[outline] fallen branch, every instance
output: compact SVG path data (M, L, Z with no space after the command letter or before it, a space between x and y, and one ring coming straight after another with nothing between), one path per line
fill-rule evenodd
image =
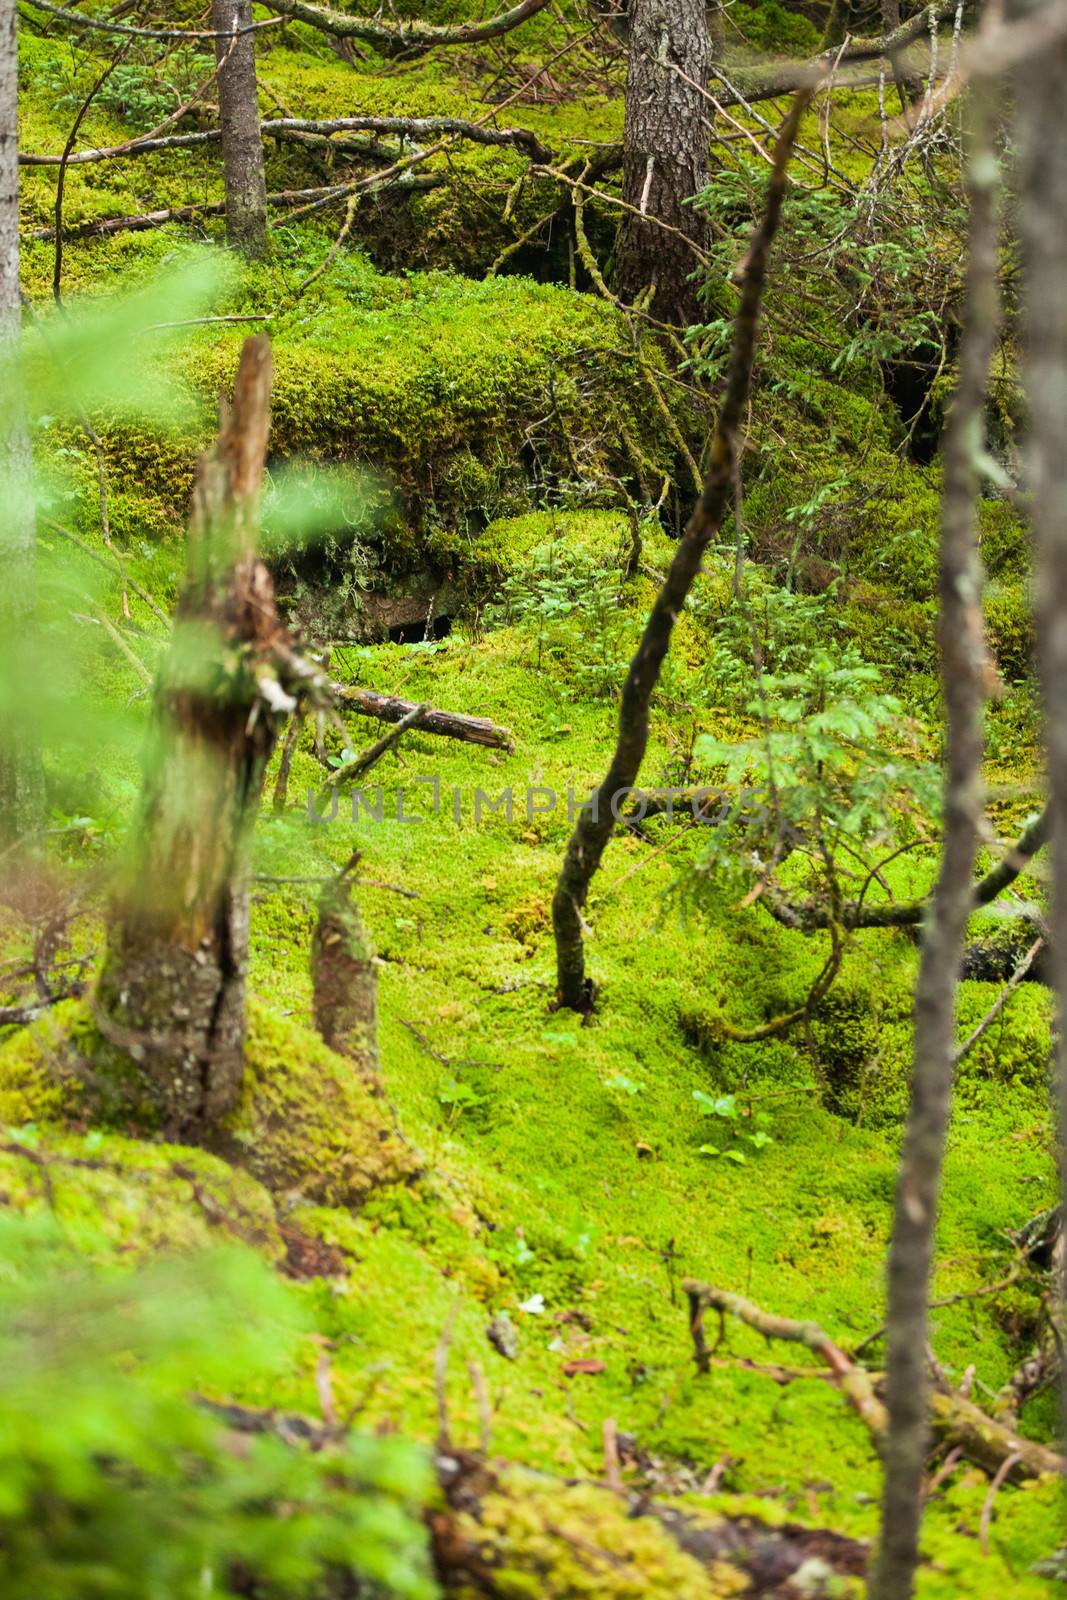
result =
M1022 1437L1004 1423L992 1418L971 1401L960 1395L934 1389L931 1395L931 1427L938 1440L961 1448L968 1459L992 1474L998 1473L1011 1458L1015 1458L1008 1472L1012 1482L1019 1482L1045 1475L1064 1476L1067 1472L1067 1460L1049 1447Z
M846 1400L866 1424L877 1442L884 1434L887 1423L886 1411L875 1394L870 1374L850 1360L817 1323L810 1321L803 1322L766 1312L746 1298L693 1279L685 1279L681 1285L689 1300L690 1326L698 1372L707 1372L710 1359L703 1328L703 1314L709 1308L719 1311L721 1330L727 1314L732 1315L763 1334L765 1338L800 1343L821 1358Z
M454 117L396 117L358 116L328 119L312 119L289 117L265 120L260 123L261 134L278 139L291 135L325 141L334 149L348 149L346 142L333 139L333 135L359 132L388 134L403 138L433 137L448 134L490 147L518 148L540 164L553 160L552 154L532 130L517 128L496 129ZM220 141L222 136L219 127L170 135L148 136L119 145L87 149L71 153L66 160L66 166L89 164L114 159L128 159L169 150L193 148ZM48 167L64 164L64 155L19 152L19 166ZM398 151L370 143L351 147L359 153L383 153L395 160Z
M973 886L971 905L972 912L990 904L1026 870L1032 859L1048 841L1050 829L1049 811L1047 806L1028 825L1004 858ZM914 900L870 905L861 900L845 901L832 917L844 929L912 927L922 924L929 910L929 896ZM779 890L769 885L760 899L768 911L782 925L797 931L807 932L828 928L831 924L831 911L825 904L792 902Z
M1026 978L1034 962L1045 947L1046 941L1043 936L1035 940L1023 957L989 1009L969 1036L956 1050L954 1060L956 1066L969 1054L1001 1012L1011 995Z
M241 35L283 25L284 17L273 17L224 31L199 29L147 27L125 24L108 19L84 14L72 9L55 4L50 0L26 0L34 9L87 29L134 37L161 40L207 41L222 38L230 39L234 34Z
M398 745L406 732L422 723L430 708L427 702L416 706L396 723L391 732L383 736L350 761L344 762L332 772L318 798L317 805L320 809L329 798L331 791L344 782L360 778L388 753Z
M370 174L353 182L300 190L278 191L267 195L268 207L284 210L297 205L312 210L344 198L359 184L376 193L388 188L420 193L438 187L448 181L444 173L405 174L399 176ZM191 222L225 214L225 202L220 201L165 208L151 212L128 214L84 221L64 228L65 240L110 236L123 231L144 231L174 222ZM55 237L54 228L31 229L24 237L47 242Z
M870 1373L847 1356L818 1323L771 1314L744 1297L693 1279L685 1279L681 1285L688 1298L691 1333L697 1370L706 1374L713 1362L714 1350L709 1350L703 1326L704 1311L714 1308L720 1315L720 1343L726 1316L731 1314L766 1337L801 1344L822 1360L833 1382L866 1425L879 1449L887 1428L887 1415ZM939 1441L960 1449L968 1459L990 1473L1018 1482L1050 1474L1067 1475L1067 1460L1045 1445L1023 1438L960 1394L935 1389L930 1396L932 1430Z
M391 25L370 17L335 11L328 7L310 4L305 0L279 0L273 8L287 18L300 21L335 39L358 39L371 44L383 54L416 53L440 46L474 43L497 38L509 32L542 9L548 0L522 0L510 9L484 21L442 26L416 22Z
M515 742L510 731L487 718L445 711L432 707L421 707L416 703L359 686L334 684L333 688L338 700L346 709L390 723L398 723L420 709L423 713L418 725L421 731L491 748L513 751Z
M580 1564L587 1593L608 1592L624 1579L627 1593L644 1593L670 1563L681 1593L728 1592L770 1596L792 1589L789 1580L816 1561L838 1579L861 1579L867 1567L868 1546L828 1529L785 1523L773 1527L757 1517L702 1513L699 1517L670 1502L584 1480L568 1481L449 1443L434 1453L433 1466L439 1490L422 1513L430 1534L435 1565L448 1593L461 1592L475 1600L501 1600L518 1592L542 1593L545 1572L564 1560ZM194 1404L236 1433L273 1435L291 1448L324 1451L342 1444L349 1428L298 1414L255 1408L196 1395ZM447 1428L440 1371L443 1337L434 1360L440 1428ZM482 1433L487 1421L479 1399Z

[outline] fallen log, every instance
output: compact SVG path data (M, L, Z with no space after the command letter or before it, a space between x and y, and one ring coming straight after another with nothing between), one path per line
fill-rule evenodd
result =
M1048 1446L1020 1436L1004 1423L991 1417L971 1401L960 1395L934 1389L930 1396L932 1429L939 1441L960 1449L968 1459L991 1474L1000 1472L1012 1462L1005 1475L1009 1481L1017 1483L1047 1474L1064 1475L1067 1471L1067 1461Z
M451 738L485 747L510 751L514 750L514 738L510 731L487 718L450 712L428 706L418 723L419 731ZM386 722L395 723L411 716L420 709L418 703L355 685L334 684L333 688L339 703L345 708Z

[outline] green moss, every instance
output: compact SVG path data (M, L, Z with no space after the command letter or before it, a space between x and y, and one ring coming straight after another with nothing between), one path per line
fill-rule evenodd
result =
M1032 599L1027 581L992 583L986 594L983 607L989 641L998 670L1006 681L1013 682L1025 679L1032 669L1034 644L1034 616Z
M987 574L993 579L1023 576L1029 567L1030 547L1028 533L1016 510L1008 501L983 499L977 502L981 532L981 554Z
M756 4L737 3L731 10L731 20L739 27L750 44L762 50L806 57L815 54L820 47L820 34L809 18L790 11L777 0L761 0Z
M83 1002L75 1000L61 1002L32 1025L11 1033L0 1047L0 1120L12 1125L69 1119L78 1115L83 1106L83 1086L78 1069L84 1051L94 1046L98 1035Z
M377 1186L406 1181L419 1170L419 1158L400 1138L355 1068L326 1047L315 1033L250 1003L245 1072L240 1103L213 1138L214 1147L273 1189L291 1192L311 1203L358 1206ZM142 1104L137 1072L100 1038L86 1002L68 1000L0 1046L0 1107L8 1122L68 1121L87 1114L123 1125L130 1117L151 1128L154 1121L151 1107Z
M632 1517L625 1501L598 1486L549 1483L513 1469L483 1498L477 1520L461 1512L456 1525L492 1567L495 1590L510 1600L631 1600L671 1600L682 1594L689 1600L721 1600L745 1594L750 1585L744 1573L725 1560L709 1570L683 1551L652 1517Z
M68 1244L95 1263L149 1259L159 1250L190 1250L237 1238L276 1261L283 1255L272 1198L254 1179L202 1150L145 1142L95 1130L85 1134L66 1133L55 1127L9 1129L0 1157L0 1187L5 1205L20 1212L49 1211L61 1227Z
M419 1159L389 1123L381 1105L352 1065L327 1048L314 1033L252 1002L249 1011L245 1074L240 1103L223 1124L216 1146L244 1166L272 1190L285 1191L310 1203L358 1207L376 1187L409 1179L419 1170Z

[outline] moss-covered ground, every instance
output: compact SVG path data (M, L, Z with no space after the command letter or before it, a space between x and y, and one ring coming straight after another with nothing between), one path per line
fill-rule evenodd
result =
M532 191L505 221L502 206L523 164L506 151L456 154L462 182L360 223L359 244L302 295L333 234L318 223L279 229L270 262L214 278L208 314L267 317L276 357L272 474L281 506L285 469L300 469L305 500L330 479L326 535L306 551L274 545L284 599L348 680L502 722L515 736L512 754L412 734L373 772L383 814L314 821L304 799L323 777L309 726L295 757L284 813L263 812L255 841L248 1097L216 1152L191 1152L92 1125L76 1090L53 1070L72 1038L91 1053L92 1018L77 1004L0 1045L0 1196L18 1211L51 1208L91 1260L124 1261L233 1234L274 1262L309 1250L317 1274L293 1284L319 1337L282 1380L249 1374L239 1400L314 1413L316 1353L328 1339L337 1410L360 1407L360 1424L430 1443L437 1429L434 1351L449 1326L448 1421L456 1442L477 1443L480 1406L469 1363L486 1375L494 1453L566 1477L600 1476L606 1418L628 1439L627 1473L667 1490L694 1491L717 1469L705 1507L746 1505L868 1539L876 1531L880 1468L869 1436L832 1387L814 1376L781 1384L761 1366L807 1359L731 1326L708 1375L695 1376L680 1279L692 1274L824 1327L846 1349L878 1327L900 1123L907 1087L916 944L903 932L869 930L849 940L839 980L804 1029L745 1045L725 1036L801 1005L828 954L824 935L789 932L724 886L697 910L671 892L701 848L700 831L657 820L613 840L587 910L599 1008L587 1022L554 1011L550 897L568 830L568 793L581 801L603 774L618 711L611 690L671 550L666 533L647 524L640 571L605 618L591 599L562 627L484 609L542 550L565 549L611 589L633 533L615 488L679 468L655 389L667 385L678 427L699 451L701 412L595 294L486 269L550 201ZM873 366L843 385L828 353L772 321L773 355L746 465L746 516L755 552L791 593L833 585L833 626L886 674L904 702L899 742L935 754L939 737L933 625L939 466L911 460ZM1055 1198L1046 1073L1050 1009L1045 989L1025 983L960 1070L939 1234L933 1349L951 1378L974 1366L975 1396L988 1402L1027 1351L1039 1296L1028 1275L1001 1296L967 1297L1006 1273L1012 1231ZM35 415L41 461L62 458L47 510L170 609L183 571L182 529L193 460L246 328L234 323L181 330L144 359L185 408L169 432L116 406L96 419L108 466L113 549L100 542L96 452L73 425ZM84 606L120 616L121 580L42 523L46 573L54 567L68 680L94 709L50 771L58 871L111 861L128 819L147 702L141 677ZM999 1490L985 1554L977 1537L989 1480L964 1466L940 1488L927 1509L922 1600L1052 1594L1031 1569L1061 1542L1061 1490L1047 1483ZM372 1100L312 1034L308 962L316 883L360 849L359 905L377 950L383 1101ZM1024 536L1005 501L982 504L990 637L1006 689L989 716L993 823L1008 837L1033 805L1035 763ZM262 54L263 102L291 113L469 114L481 82L469 60L347 66L300 29ZM753 727L726 691L692 696L729 583L730 552L720 552L679 629L643 775L667 783L693 730L740 739ZM218 197L214 154L70 169L69 219ZM69 243L65 279L72 302L102 296L205 251L182 230ZM63 95L93 76L92 59L23 30L23 148L60 149L72 115ZM520 105L513 118L562 147L618 137L622 112L610 62L602 90ZM365 600L406 586L456 617L446 638L375 643ZM714 1129L699 1098L727 1096L771 1138L742 1161L705 1154ZM85 119L84 143L119 142L155 113L107 99ZM124 640L150 671L166 641L163 626L132 590ZM841 470L881 485L842 521L813 499ZM923 893L936 868L930 847L886 869L893 893ZM27 227L48 225L54 178L29 170L23 191ZM552 49L559 25L546 13L507 61L511 73ZM24 279L39 307L48 295L52 244L27 243ZM840 127L860 140L877 125L871 95L844 97ZM997 984L964 983L959 1026L969 1032L999 992ZM808 26L781 12L772 45L805 53ZM1024 1430L1051 1438L1055 1407L1041 1396L1024 1412ZM511 1360L485 1334L502 1314L518 1333ZM305 180L285 152L272 156L271 185ZM76 937L90 958L100 944L97 901ZM855 176L870 152L847 144L838 159ZM511 789L512 816L475 804ZM349 736L357 749L381 730L354 719ZM4 932L17 954L31 917ZM550 1595L587 1593L562 1574Z

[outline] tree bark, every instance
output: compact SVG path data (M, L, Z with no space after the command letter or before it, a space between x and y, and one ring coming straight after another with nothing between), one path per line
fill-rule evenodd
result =
M26 713L32 676L28 655L36 603L36 531L31 449L22 399L19 365L21 330L17 124L17 45L15 0L0 0L0 505L0 559L3 575L0 590L0 678L0 841L8 845L40 827L43 808L43 775Z
M880 1549L871 1588L871 1600L910 1600L919 1554L923 1475L929 1436L928 1295L956 1051L955 1000L968 916L973 904L973 873L983 811L982 762L982 709L990 674L983 627L977 521L978 467L989 366L997 333L997 179L991 98L981 85L974 93L972 146L969 163L971 225L967 301L957 389L945 433L940 566L940 635L943 685L948 727L942 858L921 957L914 1012L914 1060L910 1104L898 1180L888 1268L886 1404L888 1412Z
M275 668L288 639L277 617L270 577L255 555L257 505L268 439L271 360L269 340L262 336L245 341L231 408L225 408L215 451L201 460L190 522L188 572L177 612L173 645L157 686L155 722L131 850L110 919L107 956L95 1002L99 1030L126 1063L134 1062L139 1088L168 1136L195 1137L237 1101L242 1079L249 908L247 853L265 770L284 717L295 701L282 689Z
M373 954L353 895L353 878L348 870L325 885L320 897L311 958L315 1026L328 1046L351 1059L368 1079L378 1079L376 976Z
M1067 300L1062 292L1067 265L1067 133L1062 114L1062 96L1067 66L1067 45L1061 35L1052 46L1031 55L1017 77L1018 194L1025 277L1025 375L1031 421L1028 451L1037 570L1037 649L1045 704L1051 822L1052 905L1049 918L1051 975L1059 1006L1056 1057L1061 1181L1067 1184L1064 1141L1067 1136ZM1061 1306L1067 1294L1064 1269L1067 1253L1062 1251L1057 1292ZM1055 0L1028 13L1057 16ZM1064 1389L1064 1436L1067 1437L1067 1393Z
M592 1009L594 994L585 973L583 907L606 846L637 779L648 742L650 703L672 636L673 628L701 566L705 550L722 525L732 500L737 456L737 440L751 386L757 328L771 246L777 228L786 185L786 173L799 122L810 95L799 93L778 137L764 215L749 249L735 324L729 376L709 454L710 464L704 487L649 616L640 645L630 665L622 691L616 747L607 774L588 805L580 813L564 857L552 902L557 961L557 1005L585 1013Z
M700 262L697 252L707 246L707 227L699 211L688 203L706 186L709 177L708 102L701 91L706 90L711 47L705 0L633 0L630 17L628 70L625 107L623 201L633 209L624 213L618 242L616 284L619 295L630 304L655 284L649 309L659 320L685 326L698 320L699 306L695 285L688 281Z
M218 84L225 187L227 236L230 244L252 258L264 255L268 243L265 169L259 114L254 38L253 32L235 33L237 29L248 28L252 21L252 0L212 0L211 21L220 34L216 42L216 58L220 65Z

